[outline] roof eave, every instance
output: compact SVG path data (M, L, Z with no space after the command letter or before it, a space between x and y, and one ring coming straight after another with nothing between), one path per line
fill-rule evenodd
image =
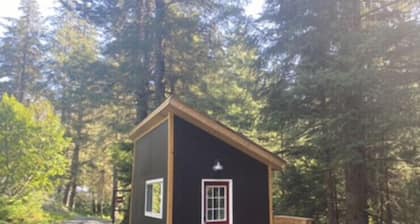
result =
M162 120L160 119L166 118L167 114L168 108L170 104L172 97L170 97L167 99L158 107L152 112L142 121L130 132L128 136L130 140L134 141L140 137L142 130L146 129L151 124L156 123L152 121L158 120Z

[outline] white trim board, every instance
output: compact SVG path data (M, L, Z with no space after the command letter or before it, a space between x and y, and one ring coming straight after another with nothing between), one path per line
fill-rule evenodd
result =
M164 218L163 217L163 205L164 197L163 199L164 185L164 179L163 178L159 178L155 179L145 180L145 193L144 210L144 214L146 217L150 217L160 219ZM147 199L148 201L147 194L147 185L152 184L156 184L154 183L159 183L161 186L161 190L160 199L161 197L160 206L160 213L156 213L148 211L147 210ZM153 205L153 202L152 203Z
M201 184L201 222L202 224L206 224L205 219L205 200L204 202L205 196L205 183L208 182L227 182L229 186L229 224L233 224L233 180L231 179L202 179Z

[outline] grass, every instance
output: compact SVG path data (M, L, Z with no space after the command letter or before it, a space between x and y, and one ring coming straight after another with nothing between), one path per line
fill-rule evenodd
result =
M44 208L47 214L49 215L50 223L60 223L65 220L70 220L80 216L80 215L74 212L70 211L60 203L54 203L44 206Z

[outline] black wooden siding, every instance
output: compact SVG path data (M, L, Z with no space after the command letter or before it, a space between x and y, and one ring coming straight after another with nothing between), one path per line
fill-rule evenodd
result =
M201 185L202 179L233 179L233 220L234 224L269 224L268 173L267 166L250 157L197 127L175 116L174 129L174 153L174 224L201 224ZM217 159L224 167L223 171L216 173L211 169Z
M168 123L164 121L164 123L147 134L135 142L135 157L133 189L131 212L131 224L166 224L166 204L167 174L167 168L168 136ZM146 180L156 179L159 178L164 178L163 197L163 218L159 219L145 216L145 184Z

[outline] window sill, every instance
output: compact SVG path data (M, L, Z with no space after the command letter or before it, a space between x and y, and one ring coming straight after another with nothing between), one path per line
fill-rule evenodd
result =
M153 213L147 212L145 214L146 218L147 217L159 219L160 219L164 218L162 216L162 214Z

